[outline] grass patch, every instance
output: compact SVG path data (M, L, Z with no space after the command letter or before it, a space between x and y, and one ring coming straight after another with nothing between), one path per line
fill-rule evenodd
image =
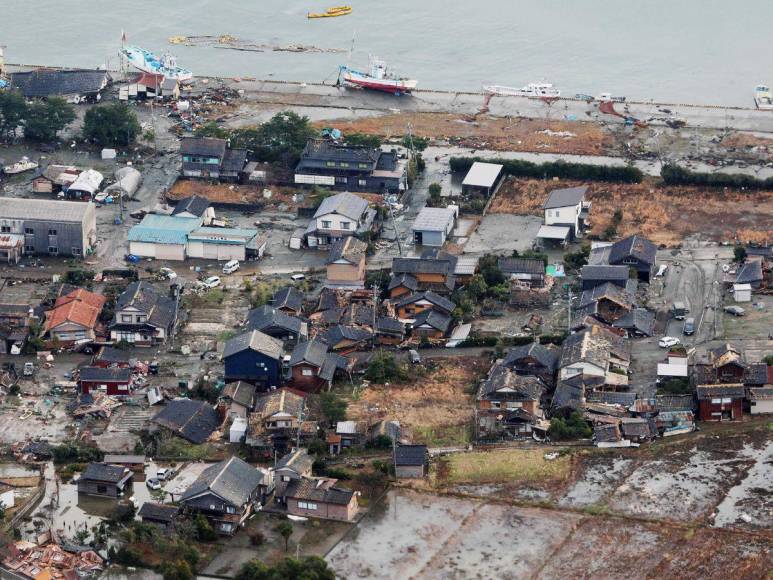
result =
M203 460L210 459L217 460L222 459L223 452L217 449L212 445L208 443L197 445L176 437L159 443L158 448L157 456L169 459Z
M553 460L546 460L544 456L545 450L505 450L501 451L462 453L452 455L447 458L447 482L455 484L468 483L474 484L511 482L516 481L537 481L566 478L570 475L571 459L570 455L563 455Z
M413 441L418 444L425 444L429 446L457 446L470 444L471 438L471 430L469 425L465 424L461 425L449 425L429 427L417 427L413 428Z
M220 288L215 288L203 292L200 294L185 294L182 300L183 306L187 309L213 307L222 304L225 299L226 294L224 290Z

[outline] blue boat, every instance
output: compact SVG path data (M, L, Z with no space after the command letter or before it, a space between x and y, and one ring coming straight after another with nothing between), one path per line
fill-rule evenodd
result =
M177 66L176 59L173 55L166 53L159 58L154 54L144 49L134 46L123 46L120 53L126 58L128 63L139 70L147 73L161 75L169 79L175 79L181 82L187 81L192 79L193 75L191 71Z

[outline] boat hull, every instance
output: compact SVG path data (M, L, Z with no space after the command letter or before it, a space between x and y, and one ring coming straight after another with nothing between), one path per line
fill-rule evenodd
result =
M136 47L128 47L121 50L129 65L142 72L158 75L162 75L166 78L177 80L181 82L189 81L193 79L193 75L191 71L180 67L171 68L163 65L159 59L147 51Z
M345 83L365 89L389 93L390 94L402 94L409 93L415 89L418 81L409 79L377 79L363 74L352 72L344 72L342 76Z

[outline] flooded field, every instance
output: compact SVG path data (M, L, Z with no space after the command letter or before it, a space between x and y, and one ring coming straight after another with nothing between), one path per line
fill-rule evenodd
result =
M624 518L586 515L578 512L519 507L482 500L433 495L405 490L392 490L383 504L361 523L357 530L333 549L326 559L342 578L547 578L565 577L642 578L712 577L759 578L771 567L770 540L749 534L715 529L694 529L668 524L643 522ZM706 552L711 545L723 547L721 556Z

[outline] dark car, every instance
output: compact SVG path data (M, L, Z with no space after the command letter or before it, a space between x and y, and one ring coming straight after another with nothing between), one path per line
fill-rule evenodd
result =
M734 316L744 316L746 311L742 308L738 306L726 306L724 309L725 312Z

